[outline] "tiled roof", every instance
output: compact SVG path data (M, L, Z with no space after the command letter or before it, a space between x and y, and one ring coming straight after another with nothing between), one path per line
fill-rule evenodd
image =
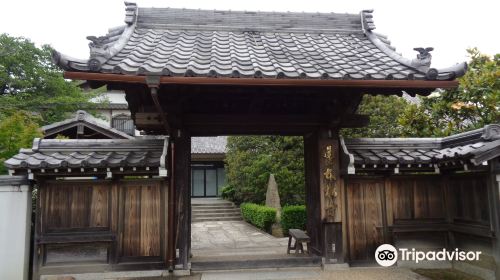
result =
M75 117L58 122L48 125L42 127L45 137L49 137L56 136L64 131L81 125L100 134L112 139L133 139L133 137L123 132L113 128L108 125L105 121L98 119L94 117L90 114L82 110L76 112Z
M86 60L73 59L58 52L53 53L54 61L64 70L139 75L263 78L308 79L429 80L452 80L465 73L466 64L462 63L446 69L435 69L430 67L432 48L417 48L418 56L412 60L404 58L397 53L385 36L373 32L372 11L363 11L359 14L250 12L160 8L138 8L134 3L126 3L126 26L111 29L107 35L100 37L90 36L90 58Z
M458 168L464 168L467 164L471 167L480 165L484 162L500 156L500 124L492 124L480 129L443 138L366 138L341 140L342 159L350 173L360 170L401 169L428 171L438 169L449 165ZM6 167L12 170L41 169L92 168L156 168L160 166L160 159L165 146L165 139L140 139L128 140L120 139L88 140L71 140L35 139L32 149L21 149L20 153L5 162ZM198 137L193 140L192 153L224 153L227 141L226 137Z
M227 136L219 136L215 137L191 137L191 154L226 154Z
M464 164L470 164L470 166L477 166L488 160L500 156L500 125L494 124L480 129L443 138L370 138L346 139L342 144L343 152L345 160L349 168L374 169L379 169L399 167L403 168L422 168L433 169L449 165L455 165L460 163L457 167L462 168Z
M132 140L126 139L101 139L97 140L81 139L66 139L62 140L50 139L35 139L33 145L32 149L21 149L20 153L5 161L5 166L10 169L44 169L99 168L131 167L132 168L159 167L164 145L164 139Z

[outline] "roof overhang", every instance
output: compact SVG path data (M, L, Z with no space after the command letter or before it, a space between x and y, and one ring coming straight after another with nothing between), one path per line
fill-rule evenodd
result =
M287 86L291 87L298 86L331 87L366 88L379 88L424 89L430 89L441 88L446 89L455 88L459 85L457 80L446 81L432 80L363 80L307 79L282 79L260 78L224 78L194 77L182 77L160 76L160 84L206 85L248 86ZM143 76L116 74L77 72L66 71L63 78L112 83L122 83L147 84L146 80L147 76Z

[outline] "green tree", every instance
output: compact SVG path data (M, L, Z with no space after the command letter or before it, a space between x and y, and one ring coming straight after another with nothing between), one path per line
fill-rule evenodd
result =
M404 128L398 121L400 117L411 104L402 97L395 96L371 95L364 95L362 101L359 106L357 112L358 114L367 115L370 119L368 126L360 128L348 129L343 129L340 133L347 138L372 137L400 137L404 129Z
M7 117L13 112L20 110L30 111L40 116L39 124L49 124L63 119L80 108L92 108L93 103L89 102L90 98L95 97L95 93L85 93L73 82L68 81L63 78L62 73L51 61L51 48L46 45L39 48L27 39L20 37L12 37L6 34L0 34L0 117Z
M41 137L42 133L38 125L39 118L28 112L22 111L18 111L1 120L0 125L0 174L7 172L3 162L17 153L20 148L31 147L32 145L32 140L36 137Z
M428 97L421 98L421 105L416 108L407 108L398 122L405 128L403 135L408 136L444 136L478 128L491 123L496 123L500 121L500 53L492 57L482 54L475 48L467 50L470 56L469 69L463 77L458 78L459 84L458 88L454 89L437 91Z
M227 180L229 185L235 189L235 198L236 202L246 202L263 203L265 200L265 196L268 180L271 173L275 175L279 190L280 198L283 205L290 204L299 204L304 203L304 192L305 194L304 182L303 137L277 136L230 136L228 140L226 159Z

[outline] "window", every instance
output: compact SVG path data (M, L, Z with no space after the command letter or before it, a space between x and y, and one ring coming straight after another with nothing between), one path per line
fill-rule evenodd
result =
M215 197L220 195L222 187L225 183L225 171L223 167L218 167L214 165L209 164L205 165L201 164L195 164L190 167L192 168L191 173L192 197Z
M130 135L134 135L135 129L135 127L133 121L130 116L126 115L118 115L112 118L112 127L125 133Z

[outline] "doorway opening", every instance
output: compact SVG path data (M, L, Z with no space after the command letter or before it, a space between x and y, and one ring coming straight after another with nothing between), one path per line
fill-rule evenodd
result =
M243 218L240 207L242 203L266 204L266 194L271 173L276 180L281 207L292 204L305 204L305 179L303 141L302 137L285 141L276 136L228 136L229 147L226 152L223 162L191 162L191 266L193 270L231 269L304 266L320 266L321 259L308 254L287 254L288 236L283 234L279 216L271 228L264 229ZM287 181L291 175L297 177L300 182L294 186L290 185L293 180ZM222 195L222 188L231 189L231 195ZM248 140L254 148L250 149L243 144ZM299 170L291 170L292 166L299 166ZM300 156L289 156L295 153ZM240 141L239 145L233 141ZM304 219L304 230L306 222ZM282 213L281 209L277 212Z

